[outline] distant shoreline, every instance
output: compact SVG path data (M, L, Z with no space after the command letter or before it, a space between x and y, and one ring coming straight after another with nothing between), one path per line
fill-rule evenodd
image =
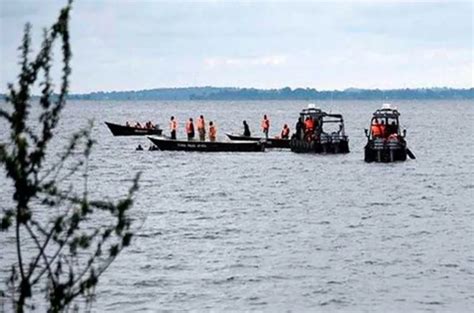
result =
M290 100L314 101L319 100L378 100L382 101L399 100L465 100L474 99L474 88L446 88L448 87L437 88L392 89L383 90L379 89L362 89L350 88L343 90L317 90L313 88L297 88L293 89L288 87L276 89L237 88L231 87L183 87L179 88L160 88L144 90L128 91L95 92L82 94L71 94L67 97L71 100L84 100L101 101L120 100L118 101L129 100L137 101L144 100L163 100L170 101L177 100L216 101L220 100L227 101ZM6 94L0 94L0 98L4 98Z

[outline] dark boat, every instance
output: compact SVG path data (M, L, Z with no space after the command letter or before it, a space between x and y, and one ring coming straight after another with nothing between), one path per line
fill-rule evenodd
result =
M213 142L209 141L198 141L193 140L189 141L185 140L176 140L163 137L153 136L149 136L148 139L157 146L159 150L187 151L210 152L263 152L265 149L265 143L256 141L231 141L227 142L217 141Z
M306 132L298 137L297 134L293 134L290 144L291 151L299 153L330 153L334 154L343 153L349 153L348 136L345 135L344 122L342 114L329 114L313 106L315 105L308 105L308 109L303 109L299 116L303 122L308 118L312 118L314 122L314 130L311 132Z
M288 139L272 138L265 139L267 138L255 137L233 134L225 133L230 140L235 141L235 140L240 141L265 141L266 145L266 148L290 148L290 140Z
M406 130L400 131L399 119L400 113L395 109L391 108L389 104L384 104L382 109L376 110L373 114L370 131L367 129L364 130L368 140L364 150L364 160L367 162L385 162L404 161L407 159L407 155L411 158L415 159L415 157L407 147L407 144L405 140ZM376 135L373 131L377 131Z
M161 135L162 133L162 129L158 128L159 127L151 128L139 128L130 126L126 126L107 122L105 122L105 123L111 131L114 136L133 136L154 135Z

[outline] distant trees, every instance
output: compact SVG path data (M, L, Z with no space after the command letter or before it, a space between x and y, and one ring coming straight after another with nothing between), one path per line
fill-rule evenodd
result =
M443 99L474 99L474 88L468 89L438 88L416 89L394 89L390 90L370 89L358 89L350 88L345 90L323 91L319 91L313 88L300 88L292 89L288 87L277 89L270 89L215 87L185 87L183 88L163 88L133 91L96 92L87 94L69 96L70 99L81 100L332 100L405 100L428 99L440 100Z
M72 7L70 1L50 29L45 30L41 48L36 56L31 56L30 24L26 26L21 47L21 72L16 86L9 84L5 101L0 108L0 119L9 133L5 140L0 143L0 163L13 187L12 199L1 199L0 229L3 233L1 247L3 262L7 262L7 252L16 256L9 267L10 275L4 287L0 287L0 310L6 309L7 298L16 312L22 312L37 305L38 295L43 295L49 312L56 312L78 306L76 299L81 298L81 303L90 304L99 278L122 250L130 244L132 237L130 211L134 194L138 187L136 176L126 197L115 202L89 199L88 181L89 176L88 161L94 142L90 135L90 127L75 133L62 153L54 157L46 153L59 121L61 112L65 105L69 86L71 51L69 40L69 15ZM61 42L62 60L62 75L58 94L53 94L53 86L50 72L52 65L52 49L56 41ZM64 182L76 175L83 175L83 183L80 192L76 191L77 187L64 186ZM40 84L41 94L37 102L31 100L31 90L41 75L42 79ZM40 106L40 114L31 111L32 105Z
M266 90L249 88L237 89L224 89L201 96L195 96L191 99L198 100L309 100L381 100L406 100L429 99L437 100L446 99L474 99L474 89L451 89L447 88L421 89L403 89L385 90L375 89L371 90L365 89L349 89L341 91L321 91L311 88L299 88L293 89L286 87L287 88Z

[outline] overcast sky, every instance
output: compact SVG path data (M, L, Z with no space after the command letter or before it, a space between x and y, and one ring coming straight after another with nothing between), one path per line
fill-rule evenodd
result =
M214 1L202 2L178 1L124 0L108 1L76 0L73 6L71 29L73 56L72 92L78 92L145 89L161 87L202 86L226 86L268 88L295 87L310 87L320 89L429 87L434 86L473 87L473 1L341 1L331 2L305 1L298 2L270 1ZM18 70L17 50L25 22L32 22L34 29L34 42L39 45L42 27L53 24L59 9L67 1L47 0L0 0L1 38L0 91L5 91L6 83L14 80Z

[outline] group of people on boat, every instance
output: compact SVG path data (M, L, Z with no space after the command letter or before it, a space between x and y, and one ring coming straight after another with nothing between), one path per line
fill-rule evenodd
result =
M196 122L196 126L195 127L193 118L189 118L185 125L185 130L188 140L195 140L196 129L198 134L200 141L206 141L206 133L208 133L208 137L210 141L216 141L217 135L217 128L214 122L210 121L208 125L208 131L206 131L206 122L203 115L200 115ZM177 119L173 116L171 116L170 121L170 135L171 139L176 139L176 136L178 128L178 123Z
M270 120L266 114L265 114L262 119L261 124L261 128L264 135L267 140L269 137L270 124ZM290 135L290 130L287 124L284 124L284 125L280 133L280 136L276 138L285 139L289 139ZM251 137L251 132L248 124L246 120L244 120L243 123L244 130L243 132L243 136L250 137Z
M127 120L125 126L130 127L138 128L143 129L155 129L156 127L157 126L150 121L149 121L142 125L138 121L133 124L133 125L128 121Z
M200 141L206 141L206 134L208 137L209 141L216 141L217 137L217 128L216 124L211 120L206 128L206 122L204 116L200 115L196 121L196 123L192 117L188 119L185 124L185 132L188 140L195 140L196 132ZM170 134L170 139L177 139L178 124L177 117L171 116L169 124ZM270 120L267 115L264 115L261 124L261 128L264 135L268 140L270 126ZM277 136L276 138L286 139L290 139L290 129L287 124L284 124L279 137ZM242 136L251 137L250 127L245 119L243 122L244 131Z
M210 121L207 126L204 116L200 115L196 122L191 118L188 119L185 124L185 132L188 140L195 140L196 132L200 141L206 141L206 134L209 141L216 141L217 137L217 127L213 121ZM309 116L304 119L300 116L295 126L295 133L293 136L300 140L305 140L310 141L316 138L316 131L318 128L318 120L310 116ZM271 122L269 118L265 113L261 121L261 129L266 139L268 140ZM177 139L178 122L175 116L171 116L169 124L170 134L171 139ZM284 124L279 135L274 137L278 139L290 139L290 129L288 124ZM373 131L374 136L382 136L385 132L385 126L377 122L373 126ZM252 136L250 128L246 120L243 120L243 136L250 137Z
M384 139L398 139L398 128L395 121L394 121L390 124L385 125L385 121L381 120L380 123L376 117L372 122L371 127L372 138L375 139L379 138Z
M310 116L309 116L303 121L303 117L299 117L297 122L295 126L295 137L300 140L304 139L309 140L314 139L315 134L314 130L315 131L318 125L318 121L314 119Z

